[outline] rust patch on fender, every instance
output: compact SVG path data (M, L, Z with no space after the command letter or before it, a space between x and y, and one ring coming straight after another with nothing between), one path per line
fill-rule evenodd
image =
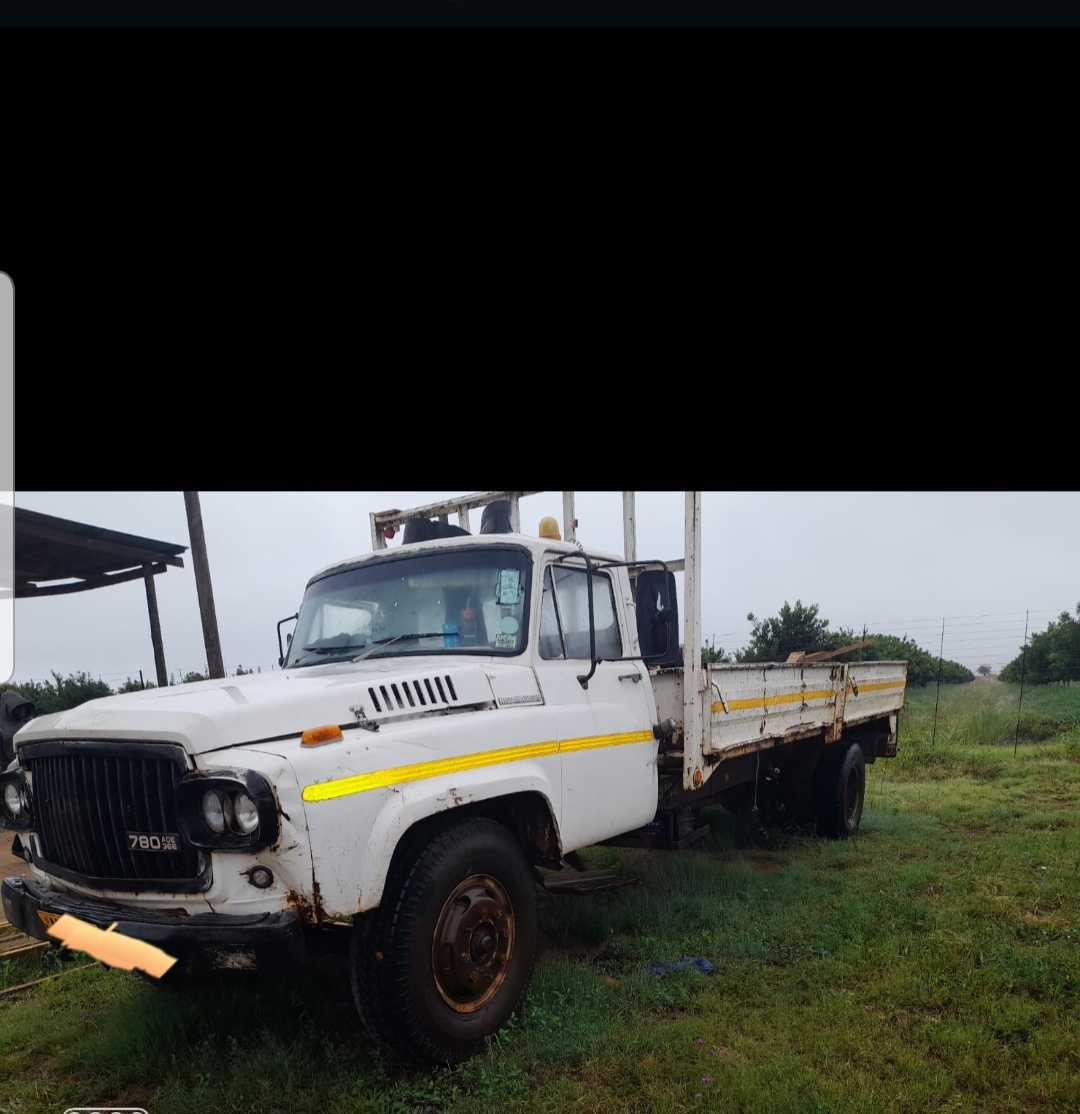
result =
M322 903L319 886L316 881L313 885L313 899L309 900L303 893L295 890L290 890L287 895L286 900L288 906L297 911L301 920L309 924L316 925L327 919L326 913Z

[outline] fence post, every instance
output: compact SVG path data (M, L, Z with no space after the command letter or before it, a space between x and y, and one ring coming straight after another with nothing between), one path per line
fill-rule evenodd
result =
M1028 637L1029 619L1029 611L1025 612L1025 634L1022 657L1020 688L1018 704L1018 715L1016 729L1014 737L1014 757L1017 755L1018 736L1021 719L1022 702L1024 686L1024 681L1026 669L1026 654Z
M935 746L936 736L936 732L942 675L943 649L943 644L945 628L945 618L943 617L940 649L939 650L939 665L937 685L931 747Z

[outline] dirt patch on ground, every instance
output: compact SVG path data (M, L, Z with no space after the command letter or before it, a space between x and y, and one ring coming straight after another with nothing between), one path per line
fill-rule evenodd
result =
M746 862L752 869L761 873L769 874L778 872L787 864L785 860L763 852L751 852L741 857L742 861ZM732 861L739 862L739 858Z
M15 833L3 832L0 836L0 878L16 875L29 877L30 869L28 865L12 853L11 848Z

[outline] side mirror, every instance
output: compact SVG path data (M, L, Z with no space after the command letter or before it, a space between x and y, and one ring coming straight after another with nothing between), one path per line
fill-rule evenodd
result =
M282 668L287 655L287 649L290 648L293 636L291 632L287 635L287 648L282 646L281 628L284 623L298 619L298 613L291 616L287 617L279 621L277 625L277 633L279 648L279 655L278 662L279 668Z
M678 666L681 662L678 629L678 609L674 574L664 570L642 570L637 577L636 613L640 653L648 664L663 666Z

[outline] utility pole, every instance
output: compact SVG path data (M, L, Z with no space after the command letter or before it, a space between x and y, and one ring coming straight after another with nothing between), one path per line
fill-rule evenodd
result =
M224 671L202 518L198 491L185 491L184 495L196 582L207 660L208 676L212 678L224 678Z
M1028 640L1029 618L1029 611L1025 611L1025 633L1022 658L1020 689L1018 704L1018 715L1016 729L1014 737L1014 758L1017 751L1019 729L1021 720L1022 701L1026 668L1026 653Z

